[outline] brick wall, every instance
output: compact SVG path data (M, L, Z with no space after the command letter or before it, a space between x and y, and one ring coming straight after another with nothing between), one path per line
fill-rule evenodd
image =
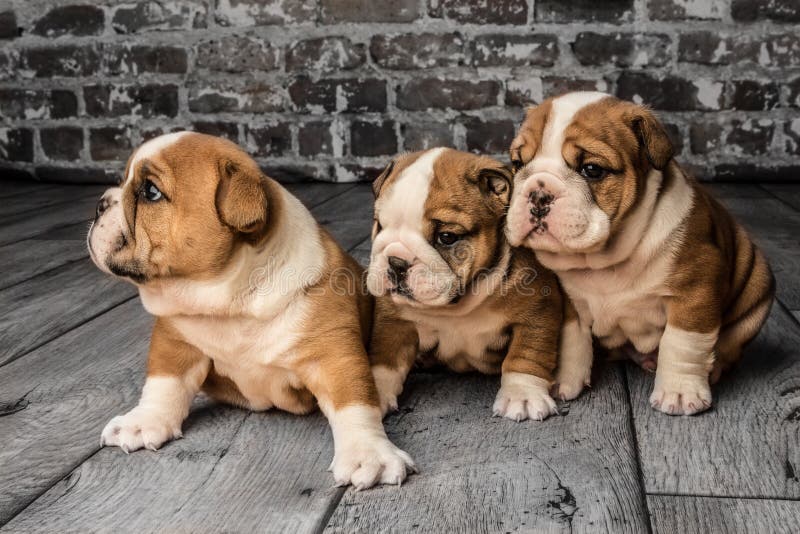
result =
M226 136L245 146L273 176L286 180L307 177L336 181L372 178L395 152L442 144L506 157L505 152L526 105L568 89L599 89L654 106L668 125L682 159L701 177L720 179L800 180L800 0L323 0L211 0L105 1L77 3L33 0L0 1L0 164L3 176L34 175L43 180L98 181L115 180L131 147L158 133L184 127Z

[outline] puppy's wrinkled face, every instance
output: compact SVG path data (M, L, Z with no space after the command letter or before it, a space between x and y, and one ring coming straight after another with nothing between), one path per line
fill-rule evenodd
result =
M371 293L377 296L389 293L396 303L416 307L444 306L458 302L470 285L482 275L488 274L500 259L504 216L510 193L511 171L493 159L443 148L399 156L375 182L376 199L373 232L373 243L367 283Z
M663 128L646 108L597 92L577 92L546 100L537 107L529 110L522 126L510 149L511 158L517 172L514 183L514 192L508 215L506 234L511 244L554 253L589 253L603 251L617 233L643 193L651 171L663 169L672 157L672 146Z
M254 239L263 232L267 214L266 198L260 171L254 162L234 144L218 138L196 133L182 132L158 137L139 147L129 159L122 184L106 191L98 204L96 217L90 229L87 241L92 260L102 270L141 285L157 280L173 278L207 279L221 272L237 245L243 240Z

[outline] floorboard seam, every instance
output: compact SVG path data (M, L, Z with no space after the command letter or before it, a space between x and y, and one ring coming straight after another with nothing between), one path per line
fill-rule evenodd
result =
M138 293L137 293L97 313L74 325L56 336L31 347L22 353L4 362L0 363L0 368L13 362L58 339L72 331L96 319L102 315L109 312L122 305L138 297Z
M800 502L800 497L795 498L782 496L748 496L726 495L700 494L689 494L660 492L646 492L647 496L686 498L698 498L721 499L735 500L736 499L742 500L765 501L777 501Z
M69 477L82 465L104 448L99 446L97 449L81 459L76 463L61 477L56 480L51 484L35 495L18 510L5 521L0 522L0 528L11 522L16 517L24 512L41 497L47 493L62 481Z
M316 527L312 530L314 534L321 534L327 526L333 514L340 503L347 489L348 488L341 488L330 502Z
M631 436L638 480L640 487L640 495L645 516L647 523L648 534L652 534L653 528L651 516L646 496L646 490L637 434L629 381L627 370L624 364L620 364L621 371L623 375L624 384L629 412L629 416L628 420Z
M777 304L782 307L782 308L787 314L795 324L796 326L800 327L800 321L794 314L793 310L792 310L779 298L775 298Z
M9 285L0 287L0 292L16 286L23 283L33 280L38 277L51 273L56 270L66 267L78 262L83 261L88 257L88 252L87 254L79 258L72 260L66 262L36 274L30 277L13 283Z
M360 184L357 182L350 187L324 200L322 200L308 207L309 211L312 211L313 209L318 207L347 193L351 191L356 188Z
M787 202L779 196L770 190L766 188L761 184L756 184L758 188L770 195L773 198L777 200L795 212L800 213L795 206Z

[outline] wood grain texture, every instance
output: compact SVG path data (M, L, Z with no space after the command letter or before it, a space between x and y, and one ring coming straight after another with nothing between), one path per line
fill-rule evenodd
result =
M796 210L800 211L800 184L763 184L760 186L774 196L792 207Z
M307 208L311 209L332 198L345 194L358 186L358 183L343 183L339 184L315 182L313 183L301 183L283 184L285 188L302 201Z
M332 443L327 423L320 414L303 417L276 412L258 413L198 403L184 426L184 438L170 443L157 452L139 451L126 455L117 448L103 448L59 482L6 525L3 531L24 532L33 530L58 532L314 532L343 491L332 487L332 476L325 470L332 459Z
M349 251L354 258L363 266L366 268L368 266L370 259L372 242L370 237L368 237Z
M70 203L89 198L99 199L105 188L104 186L87 186L63 185L39 191L35 190L28 193L18 195L5 199L0 205L0 221L9 216L20 213L26 213L30 216L34 216L34 212L51 208L61 204Z
M110 418L135 404L143 381L147 349L152 321L137 299L120 306L14 362L0 368L0 488L0 524L4 523L40 494L65 476L84 459L98 450L101 429Z
M70 263L87 256L85 239L61 240L46 240L28 239L0 247L0 290L4 289L66 264Z
M777 304L761 333L745 351L742 361L713 388L714 406L711 411L693 417L671 417L650 408L648 400L654 376L631 364L627 367L633 413L637 434L646 491L656 493L699 495L725 497L800 498L800 359L797 354L800 343L800 328L786 310Z
M650 509L654 533L672 534L676 533L691 534L722 533L738 534L761 533L797 532L800 524L800 501L761 500L755 499L724 499L703 497L648 495L647 499Z
M405 532L417 529L423 532L559 532L582 531L643 532L648 528L637 470L624 382L619 366L606 366L596 379L594 388L569 405L569 414L539 422L530 421L519 423L491 416L491 407L499 385L498 377L445 374L413 374L401 399L400 411L386 419L387 431L396 444L413 455L421 471L398 488L386 487L360 493L348 490L331 517L327 532Z
M38 235L49 233L61 227L78 223L87 223L94 217L97 198L91 196L72 202L59 204L45 209L39 210L33 216L29 213L19 213L5 217L0 225L0 246L23 240Z
M370 237L371 231L374 195L369 184L360 184L345 194L333 198L320 204L311 210L316 219L331 232L333 236L346 251Z
M0 366L9 362L134 296L137 292L132 285L112 278L98 270L87 257L0 291Z
M777 281L777 296L791 309L796 310L800 308L800 213L773 197L766 198L730 197L721 199L722 202L749 232L755 242L767 256Z
M2 170L0 172L0 198L9 198L21 195L25 195L31 193L37 194L43 192L59 187L59 185L54 184L50 184L34 181L12 180L4 178Z

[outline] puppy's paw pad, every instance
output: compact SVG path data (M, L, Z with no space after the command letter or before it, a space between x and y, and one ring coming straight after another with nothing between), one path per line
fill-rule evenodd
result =
M546 388L538 386L525 386L518 384L516 385L503 385L497 395L493 408L494 415L511 419L519 422L528 419L541 421L558 412L555 402L548 393Z
M409 473L417 471L414 462L408 454L396 447L388 439L382 442L371 444L355 444L336 454L332 464L334 479L337 486L353 485L356 490L368 489L378 483L398 485L404 481Z
M669 415L693 415L704 411L710 408L712 404L712 398L710 389L707 385L704 387L700 386L677 388L664 388L656 387L653 391L650 397L650 403L653 408Z
M127 453L143 448L156 450L169 440L182 437L180 424L176 425L168 421L162 416L155 415L139 409L135 409L126 414L112 418L101 433L101 446L117 446Z

